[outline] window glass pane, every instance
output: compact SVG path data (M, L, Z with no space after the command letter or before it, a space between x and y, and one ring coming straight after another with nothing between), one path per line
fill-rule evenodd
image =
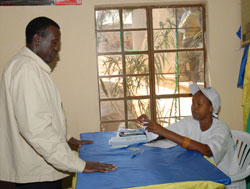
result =
M119 14L119 10L115 10L109 9L111 10L100 10L96 11L96 29L99 30L104 30L119 29L120 27L120 21Z
M176 40L177 34L175 29L164 29L160 30L154 30L154 49L157 50L175 49L177 48L176 45Z
M149 77L147 76L139 76L135 77L131 76L132 77L127 77L126 80L127 92L127 96L136 96L149 95Z
M192 29L179 29L178 32L178 49L188 48L192 49L197 48L203 48L203 36L202 38L203 33L201 29L199 28L194 28Z
M174 116L178 117L179 115L179 103L178 98L161 98L156 100L156 108L157 118L173 117Z
M178 28L201 28L203 24L202 23L202 9L199 7L185 7L183 8L177 8L177 16Z
M149 99L140 99L138 100L129 100L127 101L128 113L128 119L135 119L141 115L142 114L150 115L150 103Z
M124 29L139 28L145 28L147 27L146 18L146 10L144 9L127 9L123 10L123 27Z
M181 99L180 97L180 115L183 116L192 116L191 109L192 101L192 97L185 97L187 98L182 97Z
M124 97L123 85L122 84L123 80L122 77L112 77L110 78L100 78L99 81L99 85L100 97L101 99L110 98L115 98Z
M129 55L125 56L126 72L126 74L142 74L149 73L148 56L143 54L139 54L141 55Z
M179 33L179 41L182 42L179 46L179 48L201 48L203 47L203 43L202 18L202 9L198 7L190 8L191 7L187 8L181 8L177 9L177 13L178 27L180 28Z
M187 48L191 49L196 48L203 48L203 39L202 37L203 33L201 29L199 28L195 28L197 29L180 29L176 30L174 29L154 30L154 49L157 50L179 49ZM178 36L178 41L177 39Z
M105 121L120 120L124 120L124 102L121 100L117 100L113 101L101 101L100 105L101 111L101 121Z
M121 125L125 125L124 122L107 122L109 123L104 122L106 123L101 123L101 130L102 132L111 131L117 131L120 126Z
M99 75L101 76L118 75L122 74L122 64L121 60L123 58L119 55L107 55L105 56L98 56L98 65Z
M146 51L148 49L147 42L147 31L128 31L124 32L124 49L127 51Z
M156 80L156 94L173 94L172 92L175 88L174 86L178 85L181 93L191 93L185 91L190 82L199 83L204 84L204 62L203 51L186 51L188 52L164 53L155 53L154 60L155 66ZM170 73L168 74L157 74L159 73Z
M204 88L204 83L201 82L197 82L197 84L200 88Z
M155 52L154 57L155 73L175 73L178 68L177 66L176 68L177 61L176 56L177 58L177 52L172 52L174 53L156 53Z
M188 52L179 52L178 55L178 62L180 78L180 82L188 82L193 81L191 82L195 83L199 82L204 83L204 61L203 52L201 51L190 51Z
M179 82L179 93L182 94L190 94L191 92L189 89L190 82Z
M176 76L173 74L158 74L160 75L156 75L155 78L156 79L155 86L156 92L155 90L156 95L170 94L174 94L178 93L178 81L176 80Z
M106 52L119 52L121 51L120 40L120 32L97 32L97 49L99 53Z
M142 126L134 121L129 121L128 124L128 129L137 129L142 127Z
M176 26L175 9L176 8L156 8L152 10L153 22L153 27L154 29L158 28L175 28Z

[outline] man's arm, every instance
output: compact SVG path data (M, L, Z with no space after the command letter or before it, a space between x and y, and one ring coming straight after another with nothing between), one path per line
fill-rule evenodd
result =
M54 119L52 111L50 102L48 101L48 97L44 90L44 78L41 77L39 70L36 66L27 63L21 67L19 71L15 73L11 87L11 91L12 95L15 114L18 124L19 131L22 136L32 148L50 164L57 169L69 172L82 172L86 166L86 162L80 159L70 148L66 140L64 133L59 126L53 124L60 124L53 121Z
M107 173L107 172L116 170L117 168L116 166L112 164L108 164L97 162L88 162L87 160L86 165L83 171L81 171L87 173L98 172Z

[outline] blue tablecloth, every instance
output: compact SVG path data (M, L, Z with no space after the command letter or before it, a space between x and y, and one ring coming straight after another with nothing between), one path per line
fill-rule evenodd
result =
M94 144L83 145L79 151L79 156L86 161L98 161L106 163L114 164L119 168L115 171L107 173L77 173L76 189L100 189L98 188L107 189L126 188L151 185L188 181L212 181L224 184L230 184L230 178L209 162L202 155L195 151L190 151L178 146L168 149L146 146L141 144L133 145L133 147L142 149L145 151L134 158L130 158L137 152L127 149L129 148L112 149L108 142L110 138L116 135L116 132L98 132L94 133L85 133L81 134L81 139L88 140L93 140Z

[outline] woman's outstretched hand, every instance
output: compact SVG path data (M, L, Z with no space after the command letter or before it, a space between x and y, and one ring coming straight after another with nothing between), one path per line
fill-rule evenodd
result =
M146 130L148 130L150 132L157 133L155 134L161 135L166 129L159 124L149 119L147 115L143 114L137 118L136 122L144 126Z

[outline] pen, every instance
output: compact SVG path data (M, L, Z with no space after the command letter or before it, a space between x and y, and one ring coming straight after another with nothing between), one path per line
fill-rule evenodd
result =
M133 155L132 156L131 158L133 159L134 158L140 154L144 152L144 150L142 150Z

